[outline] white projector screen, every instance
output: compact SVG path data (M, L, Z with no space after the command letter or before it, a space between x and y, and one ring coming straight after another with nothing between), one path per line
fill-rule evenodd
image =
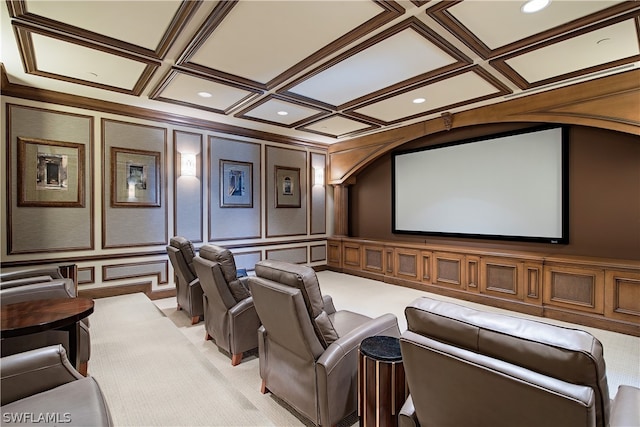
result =
M462 141L449 144L393 153L392 158L393 233L421 234L564 243L568 241L567 182L567 154L566 129L562 127L528 129L524 132L495 135L486 138Z

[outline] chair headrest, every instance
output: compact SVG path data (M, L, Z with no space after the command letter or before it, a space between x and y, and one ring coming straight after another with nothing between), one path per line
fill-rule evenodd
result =
M229 283L237 279L237 271L234 257L231 251L223 247L210 244L201 246L199 253L200 257L220 264L222 272L227 283Z
M302 265L273 260L265 260L258 262L255 266L256 276L271 280L288 286L300 289L308 312L314 324L318 337L325 348L339 337L337 333L324 309L324 303L320 289L320 286L315 272L311 267Z
M182 254L191 272L195 275L195 270L193 264L193 258L196 256L195 249L191 241L181 236L175 236L170 238L169 245L179 250Z

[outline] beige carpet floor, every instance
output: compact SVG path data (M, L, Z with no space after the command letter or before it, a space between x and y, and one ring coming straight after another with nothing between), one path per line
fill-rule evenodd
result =
M257 353L246 354L241 365L232 368L229 356L219 351L213 342L204 340L204 323L192 325L184 312L177 311L175 298L157 300L136 309L141 301L124 296L96 300L96 311L91 317L92 355L89 367L90 372L100 383L110 404L116 424L120 426L247 425L305 426L309 424L284 406L282 402L269 394L261 395ZM504 310L455 300L421 291L329 271L318 272L322 293L332 295L337 309L347 309L375 317L386 312L397 315L400 331L406 330L404 308L416 298L423 296L452 301L489 311L500 312ZM640 387L640 338L616 333L533 317L537 320L586 329L601 340L604 346L610 390L613 398L620 383ZM357 418L351 417L341 424L346 426L357 425ZM122 337L126 334L132 335L123 342ZM146 297L140 293L135 299Z

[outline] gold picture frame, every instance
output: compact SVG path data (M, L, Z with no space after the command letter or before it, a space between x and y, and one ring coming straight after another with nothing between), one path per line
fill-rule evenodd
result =
M17 185L18 191L17 206L22 207L85 207L85 192L84 188L85 176L85 144L41 139L34 138L18 137L17 174Z
M111 207L161 207L161 177L160 162L161 152L115 147L111 147Z

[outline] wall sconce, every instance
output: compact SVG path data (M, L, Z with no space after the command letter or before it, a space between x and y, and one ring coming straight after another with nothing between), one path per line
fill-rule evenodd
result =
M313 186L324 186L324 168L318 168L314 167L313 170L314 170L313 179Z
M181 156L181 171L180 176L196 176L196 155L189 153L182 153Z

